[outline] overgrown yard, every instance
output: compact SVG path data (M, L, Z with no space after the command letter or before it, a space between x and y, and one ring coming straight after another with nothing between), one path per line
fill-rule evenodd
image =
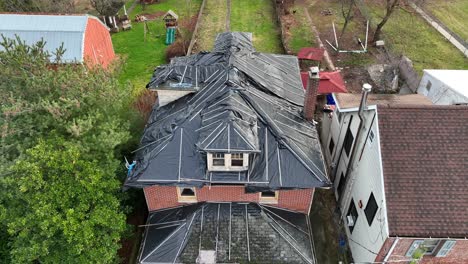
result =
M231 31L236 31L253 32L253 43L257 51L272 53L284 53L280 38L280 31L276 16L276 13L274 8L274 4L272 0L231 0Z
M289 11L294 20L290 28L289 27L288 46L295 55L301 48L306 47L312 47L316 46L315 37L311 29L305 13L303 8L301 4L295 4Z
M130 15L132 22L132 29L127 31L120 32L112 35L112 39L114 47L116 53L127 58L119 79L123 82L130 81L133 86L134 93L138 93L144 88L156 66L166 63L165 58L165 52L167 48L165 44L165 26L161 16L166 12L171 9L179 15L179 21L187 20L198 13L202 0L165 0L160 3L149 5L143 10L142 5L137 5ZM137 14L143 14L156 15L155 19L147 22L149 31L144 42L144 23L134 22L133 20Z
M448 1L433 0L426 2L425 7L428 10L437 18L443 22L446 26L452 30L466 41L468 42L468 1L464 0L454 0Z
M206 0L205 5L199 25L199 30L197 36L197 42L194 49L194 52L201 51L208 51L212 50L214 42L216 35L225 31L226 31L227 5L227 0Z
M423 69L468 69L468 60L439 33L419 16L413 12L410 7L403 7L396 10L385 26L383 30L384 37L393 52L406 55L412 60L415 68L421 74ZM367 0L366 3L374 19L379 20L383 15L384 10L383 1Z

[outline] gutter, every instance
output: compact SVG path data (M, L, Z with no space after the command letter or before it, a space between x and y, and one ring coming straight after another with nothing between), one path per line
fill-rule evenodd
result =
M396 246L400 239L398 236L395 241L393 243L389 251L386 255L383 261L385 263L386 263L392 254Z
M351 173L354 168L354 163L358 150L358 146L362 138L364 127L365 129L365 122L366 120L364 114L363 116L364 109L367 109L367 101L368 93L372 90L372 86L368 84L364 84L362 88L362 96L359 108L358 115L360 121L356 136L348 163L346 171L345 178L344 192L348 191L348 186L350 182L352 183L349 178ZM340 195L338 203L341 209L341 204L343 201L343 196L345 195ZM349 194L345 196L347 196L348 198ZM344 211L342 209L342 214Z

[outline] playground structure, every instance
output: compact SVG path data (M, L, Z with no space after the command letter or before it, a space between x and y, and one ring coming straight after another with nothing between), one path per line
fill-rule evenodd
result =
M166 38L165 43L166 45L170 45L175 42L176 35L178 23L177 25L178 17L178 15L170 9L163 17L164 22L165 20L166 32Z

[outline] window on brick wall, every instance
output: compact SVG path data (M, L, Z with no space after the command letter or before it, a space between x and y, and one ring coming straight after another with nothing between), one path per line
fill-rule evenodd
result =
M433 255L436 251L436 249L440 242L440 240L431 239L428 239L424 240L414 240L412 244L408 250L406 254L407 257L413 257L419 253L420 254L429 255Z
M274 204L278 203L278 199L279 193L278 191L263 191L265 192L260 192L260 196L259 199L260 203L267 203Z
M196 189L193 187L177 187L178 201L181 202L197 202Z
M455 246L456 242L455 240L445 240L444 242L438 251L436 255L436 257L443 257L447 256L454 246Z

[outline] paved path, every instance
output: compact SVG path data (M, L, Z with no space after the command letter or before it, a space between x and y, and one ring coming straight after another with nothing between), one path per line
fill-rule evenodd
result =
M409 1L410 6L419 14L431 25L451 43L465 55L465 57L468 57L468 49L461 43L456 39L447 31L442 27L427 14L413 2Z
M309 22L311 29L314 33L319 44L319 46L325 50L324 55L325 61L330 71L334 71L335 69L335 67L330 57L328 52L320 38L319 33L313 22L306 6L303 7L303 8Z

